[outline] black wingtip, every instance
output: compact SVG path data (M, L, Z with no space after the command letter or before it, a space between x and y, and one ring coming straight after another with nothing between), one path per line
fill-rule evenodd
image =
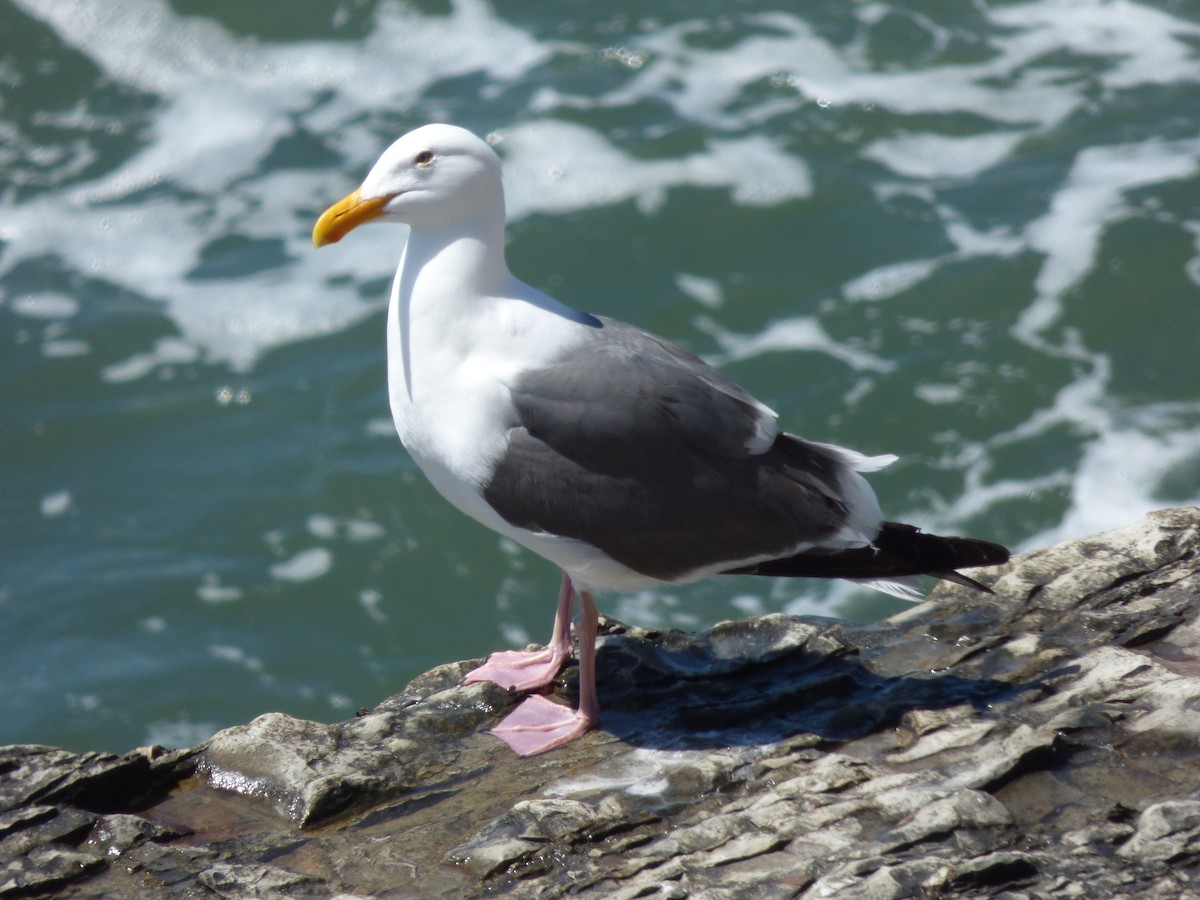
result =
M995 592L988 586L976 580L962 574L956 571L944 571L930 572L929 574L938 579L974 589L993 596Z
M870 546L829 551L812 551L728 570L725 574L748 574L770 576L836 578L875 580L926 574L989 594L995 594L989 587L960 573L958 569L1006 564L1011 555L1003 545L971 538L947 537L925 533L910 524L886 522Z

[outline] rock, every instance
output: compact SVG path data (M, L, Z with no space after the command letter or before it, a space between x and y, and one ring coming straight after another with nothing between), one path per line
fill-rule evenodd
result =
M1139 817L1135 833L1117 851L1120 856L1132 860L1156 860L1167 861L1189 856L1195 857L1200 855L1200 801L1180 800L1157 803L1145 809Z
M871 626L773 615L718 625L704 633L648 632L605 619L598 662L604 728L564 749L525 761L485 733L517 700L499 687L459 683L470 662L443 666L414 680L402 693L352 721L325 726L273 713L219 734L203 747L170 755L153 749L118 757L34 747L0 748L0 897L58 893L78 897L399 895L429 897L793 897L886 898L946 896L1200 897L1200 647L1200 511L1162 510L1126 528L1026 554L991 572L995 596L943 585L925 603ZM569 701L576 674L568 670L555 687Z
M56 748L32 745L0 747L0 810L11 810L35 804L64 803L96 812L125 807L157 788L161 782L172 782L172 768L194 751L169 752L157 747L132 752L120 757L105 753L73 754Z
M282 895L305 896L320 895L323 884L319 879L268 865L255 865L220 863L209 864L199 875L199 883L218 896L242 900L261 897L268 898Z
M121 757L98 753L72 754L63 750L40 746L0 746L0 826L0 897L41 896L102 871L142 840L169 840L182 834L131 814L103 812L147 803L195 767L191 760L198 751L166 751L161 748L144 748Z
M44 895L86 875L104 864L103 860L90 854L73 852L53 847L38 847L5 862L0 870L0 897L11 897Z

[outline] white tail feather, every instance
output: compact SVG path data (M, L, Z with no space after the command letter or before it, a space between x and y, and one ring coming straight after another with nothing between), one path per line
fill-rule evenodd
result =
M837 457L848 468L858 472L872 472L877 471L897 461L899 457L893 454L887 454L875 456L868 456L853 450L836 445L813 442L809 442Z
M922 602L925 598L926 594L922 587L922 576L899 576L883 579L847 579L906 601L913 602Z

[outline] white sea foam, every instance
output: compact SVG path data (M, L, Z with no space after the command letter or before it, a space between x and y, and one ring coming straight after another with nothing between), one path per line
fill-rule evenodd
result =
M711 356L709 361L716 366L753 358L765 353L803 350L824 353L843 362L856 371L887 372L894 368L894 363L861 349L835 341L827 334L817 318L802 316L778 320L769 324L761 332L751 335L740 335L724 328L708 316L703 316L696 319L697 328L713 336L723 352Z
M848 300L878 300L899 294L929 278L940 265L940 260L922 259L905 261L880 267L855 278L843 286L842 295Z
M1128 522L1136 515L1168 503L1200 506L1200 485L1193 483L1191 495L1164 497L1163 477L1185 463L1192 472L1200 471L1200 427L1163 433L1152 427L1137 428L1131 423L1101 431L1086 447L1082 461L1070 479L1069 507L1061 523L1029 537L1023 544L1028 549L1046 546L1055 542L1110 529ZM1135 418L1155 419L1162 410L1151 408Z
M61 358L83 356L91 352L90 344L86 341L80 340L65 340L55 339L45 341L42 346L42 355L48 358Z
M300 582L315 580L328 572L333 566L333 553L325 547L313 547L299 552L287 560L270 567L270 574L275 578L282 581Z
M878 161L898 174L922 179L963 178L972 177L1009 157L1015 147L1026 135L1022 132L1001 131L967 136L952 136L932 134L903 134L873 142L862 151L863 157Z
M50 23L62 39L83 51L115 81L162 98L166 102L142 151L100 180L12 205L0 234L8 242L0 273L24 259L45 255L63 256L72 268L104 278L140 296L161 302L188 342L210 360L248 370L266 349L347 328L383 302L361 300L352 290L328 291L327 279L349 271L359 276L385 276L394 255L365 240L341 254L313 254L305 226L323 198L333 200L348 188L335 172L260 172L261 163L278 139L295 128L293 117L314 107L317 93L333 90L339 99L314 112L313 128L324 135L368 109L406 107L437 79L482 69L500 81L519 75L545 58L550 49L495 17L484 3L457 0L449 20L418 16L397 5L384 5L365 48L323 43L275 45L234 37L209 20L177 15L161 0L137 0L96 10L69 0L23 3L27 13ZM205 242L222 233L281 240L288 266L248 277L191 280ZM381 144L359 126L340 129L345 155L365 171ZM108 369L109 379L138 378L164 362L155 350ZM152 205L130 196L137 190L162 184L187 193ZM72 221L72 241L61 242L61 226ZM330 120L328 109L342 110L337 120ZM389 52L402 43L404 54Z
M259 673L263 671L264 665L261 659L246 652L244 648L233 645L215 644L208 647L209 654L213 658L238 665L250 672Z
M708 308L718 308L724 303L724 293L719 283L712 279L688 273L677 273L675 277L676 284L679 289L702 305Z
M312 536L323 539L343 538L351 542L359 542L377 539L385 534L385 529L378 523L370 520L358 518L342 518L321 514L313 514L306 520L306 528Z
M211 738L220 728L215 722L194 722L186 719L154 720L146 726L146 733L142 744L150 746L160 746L170 749L178 749L195 747Z
M1132 189L1148 185L1169 183L1193 176L1200 170L1200 141L1165 142L1157 139L1138 144L1087 148L1079 154L1062 188L1053 196L1048 213L1030 224L1026 230L1030 247L1046 257L1035 283L1037 294L1034 302L1024 310L1014 329L1015 336L1044 350L1050 349L1041 334L1061 316L1065 294L1094 269L1101 237L1109 225L1131 214L1122 196Z
M1101 79L1107 88L1200 80L1190 42L1200 35L1200 26L1132 2L1084 3L1068 0L1039 0L1030 3L981 10L997 28L979 62L880 69L870 65L857 45L842 49L814 32L807 23L783 12L748 15L746 21L761 26L761 32L720 48L698 48L690 38L706 30L703 21L686 22L654 32L633 45L646 59L632 83L605 99L610 105L648 99L671 104L680 118L717 127L744 127L821 98L825 105L873 105L908 114L961 112L988 117L1006 127L998 135L970 138L985 149L988 165L999 161L1015 136L1012 125L1044 131L1090 101L1084 85L1065 82L1059 69L1034 63L1045 56L1066 51L1117 60ZM781 92L752 104L739 103L744 85L764 81L779 85ZM884 4L863 4L854 9L865 25L877 20ZM912 17L913 23L930 30L934 41L944 44L948 36L924 17ZM946 140L944 135L910 135L909 141Z
M379 624L386 624L389 619L386 613L380 608L384 596L376 589L366 589L359 592L358 601L370 619Z
M73 498L70 491L64 489L47 495L42 498L40 505L42 515L46 517L55 517L60 516L69 511L73 504Z
M218 575L214 573L209 573L204 576L203 583L197 588L196 593L197 598L207 603L224 603L238 600L243 597L243 591L235 586L222 584Z
M647 590L615 595L606 605L617 619L636 623L644 627L653 628L665 628L673 625L677 627L695 627L705 624L687 611L677 594L667 591Z
M936 404L950 404L959 402L964 397L965 389L962 384L921 384L916 387L916 395L927 403Z
M651 215L662 206L669 188L685 185L728 188L734 201L753 206L775 204L808 196L811 191L810 177L803 162L786 153L777 141L758 137L712 141L706 151L677 159L641 161L618 149L596 132L580 125L552 120L542 120L506 130L496 145L505 158L504 175L508 213L512 220L534 213L562 213L634 200L642 211Z
M70 266L161 304L182 333L105 370L107 380L132 380L180 359L179 343L191 344L193 356L246 371L269 348L345 329L380 307L384 298L363 299L350 286L330 287L330 282L352 275L352 283L389 275L403 232L392 228L349 243L337 254L313 254L307 230L320 205L345 193L351 183L334 171L261 171L261 163L278 140L295 129L295 118L334 141L355 169L364 172L384 142L357 123L363 111L409 106L432 82L468 72L485 71L498 85L543 62L552 48L497 18L483 2L456 0L449 20L423 17L399 6L383 5L366 46L351 49L331 43L273 45L234 37L212 22L177 15L158 0L139 0L115 5L101 17L69 0L25 4L27 12L52 24L62 39L84 51L116 81L163 98L166 102L143 149L107 176L11 206L0 233L8 243L0 272L38 255L60 255ZM714 139L706 151L678 160L638 162L593 131L578 125L548 119L511 128L503 139L512 216L573 210L634 199L647 211L660 206L668 189L679 184L727 187L734 201L758 206L805 196L810 189L806 167L769 138ZM221 234L277 241L281 258L273 268L232 278L194 278L205 244ZM151 186L169 186L180 194L149 204L135 193ZM338 95L332 103L315 104L315 96L326 90ZM60 241L63 221L72 221L72 241ZM399 56L387 51L400 43L407 49Z
M39 319L53 319L68 318L77 314L79 310L79 302L74 298L65 295L54 293L40 293L16 298L11 301L10 308L19 315Z
M332 538L337 534L338 528L338 523L335 517L322 514L314 514L309 516L306 522L306 529L315 537L326 539Z
M178 338L171 337L157 339L153 348L150 352L136 354L119 363L105 367L100 373L103 380L116 383L134 380L142 377L164 365L193 363L199 358L200 352L194 345Z
M1074 0L1039 0L988 9L988 17L995 23L1011 31L997 42L1004 46L1014 62L1025 62L1052 53L1068 52L1111 60L1099 76L1100 82L1109 89L1200 80L1193 43L1200 34L1200 25L1145 4L1121 0L1097 3Z

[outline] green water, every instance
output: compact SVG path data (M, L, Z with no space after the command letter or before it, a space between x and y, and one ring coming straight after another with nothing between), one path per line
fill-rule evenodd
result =
M510 198L510 265L521 278L575 306L629 320L692 346L778 411L789 431L903 459L872 479L888 517L1026 548L1123 524L1158 506L1200 501L1200 137L1194 110L1200 71L1200 8L1193 4L984 3L947 12L942 4L804 4L802 13L764 3L448 4L0 1L0 740L119 751L150 740L183 745L272 709L331 722L377 702L429 666L548 636L559 574L451 510L422 479L391 432L384 381L383 304L404 231L378 226L317 254L307 238L315 215L355 185L393 137L426 121L451 121L497 138ZM898 608L898 601L845 586L735 579L605 600L604 611L643 624L699 628L724 618L777 610L871 619Z

